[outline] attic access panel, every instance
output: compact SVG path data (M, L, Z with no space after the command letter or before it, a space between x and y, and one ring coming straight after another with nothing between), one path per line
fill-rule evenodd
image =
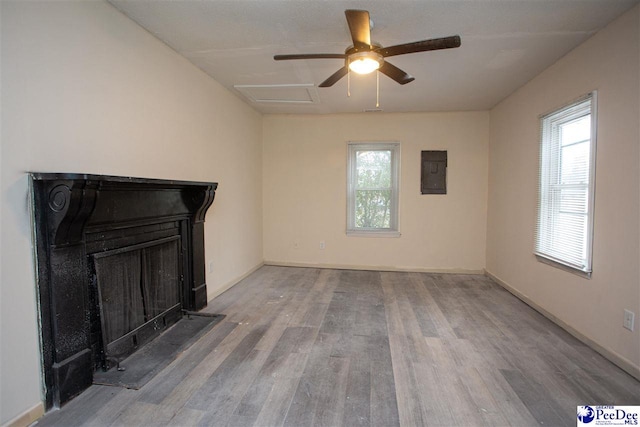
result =
M446 194L446 181L447 159L447 151L421 151L421 194Z
M234 88L249 100L255 103L270 103L293 104L317 104L319 100L317 91L313 84L277 84L275 85L234 85Z

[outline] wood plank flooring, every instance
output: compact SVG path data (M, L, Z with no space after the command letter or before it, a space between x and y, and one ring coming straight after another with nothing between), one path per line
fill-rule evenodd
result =
M139 391L95 385L61 409L48 414L38 422L38 426L396 426L534 426L567 426L576 424L576 406L585 404L640 405L640 383L556 326L485 276L311 269L265 266L210 303L207 312L227 314L226 318Z

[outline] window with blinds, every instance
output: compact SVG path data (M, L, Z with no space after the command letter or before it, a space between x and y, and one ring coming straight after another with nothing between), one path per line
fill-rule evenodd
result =
M596 125L596 93L593 92L580 100L547 115L541 117L541 135L537 225L535 254L544 260L559 264L590 276L591 271L594 193Z

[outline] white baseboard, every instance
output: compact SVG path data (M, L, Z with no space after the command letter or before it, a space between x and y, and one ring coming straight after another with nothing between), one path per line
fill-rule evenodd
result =
M313 268L326 269L351 270L382 271L399 272L433 273L440 274L479 274L484 275L485 271L482 269L478 270L456 269L439 269L431 268L409 267L384 266L364 265L337 264L311 263L300 263L279 261L265 260L263 265L289 267Z
M262 261L242 275L229 281L218 288L211 294L208 294L208 301L209 301L225 292L247 277L252 274L264 265L265 265Z
M575 329L571 326L540 306L534 302L528 297L501 279L490 272L485 270L485 274L509 292L551 321L566 331L580 341L597 352L636 379L640 380L640 367L635 365L629 360L614 351L604 347Z
M44 402L39 402L39 403L10 420L6 423L1 426L3 427L25 427L30 425L44 415Z

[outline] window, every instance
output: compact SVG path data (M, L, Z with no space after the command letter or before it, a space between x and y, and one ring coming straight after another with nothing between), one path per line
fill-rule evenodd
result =
M540 173L539 177L538 210L535 253L545 261L550 261L584 274L589 277L591 273L594 193L596 130L596 92L574 103L541 118Z
M399 143L359 143L349 142L348 147L348 178L347 203L348 207L347 222L347 235L370 235L398 237L398 187L400 148Z

